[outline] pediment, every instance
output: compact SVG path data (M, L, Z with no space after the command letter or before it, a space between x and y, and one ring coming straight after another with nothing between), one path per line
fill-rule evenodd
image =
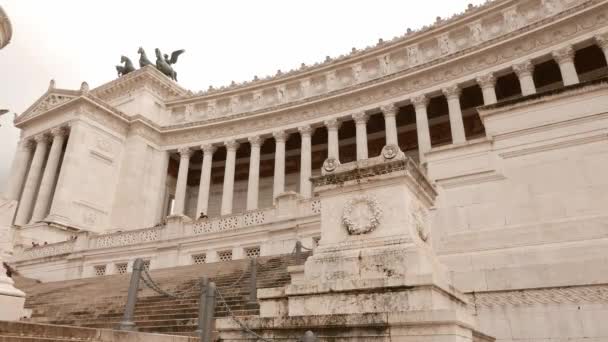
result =
M16 118L15 123L19 122L37 115L46 112L63 104L78 97L79 95L68 90L64 91L57 90L59 91L51 91L46 93L42 96L31 106L23 113Z

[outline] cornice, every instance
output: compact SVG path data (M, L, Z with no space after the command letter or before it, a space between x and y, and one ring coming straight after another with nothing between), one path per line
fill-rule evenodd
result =
M538 17L527 23L523 15L517 12L517 8L525 8L528 3L510 0L498 0L486 3L479 8L475 7L449 20L442 21L417 32L412 32L389 42L380 42L376 46L361 50L354 50L350 55L337 59L262 80L257 79L240 85L233 85L204 93L200 92L193 96L187 96L167 103L168 106L180 106L193 103L222 100L253 94L264 90L275 91L274 98L279 89L285 93L285 89L294 84L302 85L315 79L334 77L342 71L355 75L362 70L362 63L377 64L373 78L381 77L388 74L405 69L412 69L433 59L441 59L446 56L456 56L467 49L478 48L488 41L496 41L502 38L507 39L510 33L525 31L526 26L537 21L552 17L564 11L581 4L599 2L592 0L575 0L565 5L559 4L552 0L543 1L537 11ZM481 25L497 15L504 15L504 22L499 23L498 33L491 33L496 26L492 24L485 28ZM435 44L433 56L427 61L428 44ZM332 88L328 85L344 81L340 80L326 80L324 87ZM337 88L349 88L352 84L339 84ZM355 85L367 80L355 80ZM462 38L450 38L452 34ZM336 89L326 89L326 93ZM464 41L462 35L468 36ZM396 62L391 61L395 56Z
M203 120L163 126L162 131L168 134L164 137L166 145L186 143L190 140L210 140L218 138L222 135L236 135L257 130L265 130L271 122L274 127L327 118L333 114L353 110L370 109L389 103L408 94L416 96L428 89L427 92L444 84L450 84L470 74L472 80L478 75L496 71L512 61L521 60L526 57L537 54L567 41L576 42L577 37L592 35L600 28L606 26L605 18L608 11L607 1L591 1L561 13L557 16L541 21L512 33L506 38L488 41L481 47L476 47L455 57L449 56L406 70L369 81L351 88L338 90L293 102L243 113ZM260 120L263 115L267 120ZM529 33L522 36L522 32Z
M457 13L446 19L438 17L434 24L424 26L417 30L408 29L403 35L395 37L388 41L381 39L374 45L368 46L363 49L353 48L348 54L344 54L334 58L327 56L325 60L308 66L302 63L299 68L284 72L277 72L277 74L260 79L255 76L253 80L240 83L233 83L228 86L224 86L217 89L212 87L205 91L200 91L191 96L186 97L169 102L168 105L176 105L222 97L230 96L240 93L268 87L283 83L287 84L304 77L308 77L322 72L340 68L354 63L363 61L372 57L386 53L397 48L423 41L435 35L449 31L466 21L473 21L493 10L519 3L517 0L487 0L484 4L476 5L469 4L465 11Z
M137 70L91 90L91 93L104 100L107 101L123 95L130 90L152 86L152 88L165 102L187 94L188 91L181 87L164 75L153 66L147 66Z
M374 86L410 77L414 77L423 71L431 70L445 64L458 61L473 55L479 55L491 48L498 47L506 43L512 43L512 39L525 39L526 34L555 23L574 14L580 14L580 10L597 5L605 4L605 1L597 0L579 1L577 6L571 7L553 16L536 21L505 34L487 40L476 46L472 46L460 51L434 59L411 67L396 71L343 88L329 90L325 92L293 100L288 102L280 103L242 112L229 112L225 114L216 114L210 117L195 121L166 125L166 130L182 129L231 120L248 116L254 116L261 113L266 113L293 108L304 105L313 104L321 100L329 99L339 94L346 94L358 91ZM423 89L427 84L415 84L419 90ZM231 102L230 98L222 97L223 102ZM519 51L514 51L511 55L518 55ZM448 71L444 78L451 76ZM417 88L413 87L407 90L413 91ZM175 101L168 104L175 105Z

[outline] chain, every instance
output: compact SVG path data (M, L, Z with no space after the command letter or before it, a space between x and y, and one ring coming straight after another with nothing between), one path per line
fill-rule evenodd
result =
M173 293L168 292L164 290L154 281L146 268L144 268L140 278L144 281L145 285L159 294L162 295L177 299L189 298L192 294L187 294L200 284L195 283L191 286L183 291L181 294Z
M245 323L240 320L235 316L225 300L223 296L217 287L216 292L217 294L221 300L223 305L232 319L234 321L246 332L252 335L262 341L267 342L274 342L270 339L268 339L263 337L256 333L248 327L247 327Z

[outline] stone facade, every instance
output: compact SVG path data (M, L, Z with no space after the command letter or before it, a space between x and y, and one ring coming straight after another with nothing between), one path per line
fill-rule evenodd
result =
M605 211L608 163L608 101L608 2L596 0L496 0L417 31L344 56L269 77L202 92L187 91L152 68L144 68L96 88L60 89L52 81L47 92L14 121L22 131L4 203L19 203L11 226L15 251L10 261L26 275L49 281L94 276L103 264L107 273L120 272L138 256L151 261L152 269L200 262L215 262L227 256L245 258L249 249L258 247L262 255L290 253L298 239L310 247L329 238L322 234L323 206L312 190L323 185L310 180L354 163L364 164L379 156L389 160L411 157L421 168L437 193L435 205L413 210L412 222L430 222L428 226L417 223L419 235L449 270L450 282L468 298L469 308L474 311L481 331L503 341L600 340L608 338L608 331L593 318L606 313L606 245L608 216ZM362 230L358 215L345 223Z

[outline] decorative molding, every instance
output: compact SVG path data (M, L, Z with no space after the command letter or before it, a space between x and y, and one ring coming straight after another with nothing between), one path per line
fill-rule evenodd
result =
M420 95L416 96L411 99L411 103L413 104L415 108L421 107L425 107L428 105L429 101L428 97L425 95Z
M391 104L383 106L380 108L385 118L388 117L394 117L398 113L399 109L395 104Z
M200 147L204 154L204 156L212 156L214 152L215 152L217 148L213 145L209 144L204 144L206 145L201 145L201 147Z
M526 306L556 304L575 304L579 305L585 303L591 304L594 303L608 303L608 284L602 284L600 285L593 285L561 287L534 289L527 289L508 291L482 292L468 293L469 302L471 306L482 308L489 308L509 306Z
M275 142L280 142L284 143L288 138L289 134L284 131L285 130L279 130L281 131L276 131L272 133L272 135L275 140Z

